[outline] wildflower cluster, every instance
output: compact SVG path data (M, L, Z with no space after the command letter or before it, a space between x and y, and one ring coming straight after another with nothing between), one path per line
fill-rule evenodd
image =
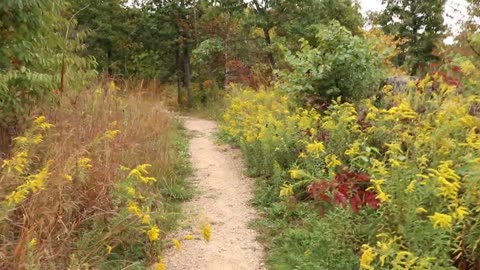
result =
M47 122L45 116L40 116L34 120L31 128L25 132L24 136L17 137L14 139L15 143L15 148L12 158L4 160L1 166L5 173L4 177L9 178L13 182L21 182L15 189L5 196L5 202L10 207L15 206L25 200L29 194L33 194L42 189L44 189L45 183L50 174L50 169L52 161L47 161L44 166L35 173L32 172L32 158L31 154L37 146L43 142L45 133L49 129L53 127L53 125Z
M349 206L355 212L361 212L372 217L364 219L364 226L378 229L376 241L370 241L361 247L351 243L353 248L362 250L360 264L363 269L391 268L396 269L446 269L460 261L469 264L477 263L480 256L477 246L480 224L478 177L480 165L480 115L473 109L480 100L479 96L465 93L461 95L455 87L444 82L441 76L434 74L409 87L405 92L394 93L386 87L381 98L372 98L353 104L336 99L323 113L305 109L287 110L293 106L287 102L288 98L277 91L265 92L244 91L233 98L224 120L223 131L244 148L248 160L257 160L258 167L268 163L271 168L278 167L286 171L283 181L274 182L281 198L291 197L304 198L305 186L311 199L325 207ZM268 155L267 150L275 153L274 149L280 149L281 154ZM279 175L273 171L262 171L269 176ZM365 205L377 210L364 212ZM437 243L433 249L431 243Z

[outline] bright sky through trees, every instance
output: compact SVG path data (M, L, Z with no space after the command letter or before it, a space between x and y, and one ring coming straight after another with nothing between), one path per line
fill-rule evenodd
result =
M456 34L460 28L457 23L465 17L467 13L467 5L466 1L462 0L447 0L445 12L445 21L450 29ZM381 4L381 0L359 0L362 8L362 13L365 14L369 11L379 11L383 9L383 5Z

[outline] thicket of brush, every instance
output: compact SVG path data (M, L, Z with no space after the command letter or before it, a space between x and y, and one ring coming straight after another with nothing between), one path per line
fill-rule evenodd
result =
M122 269L126 267L146 267L160 261L164 232L172 228L179 213L175 201L188 198L190 192L185 184L185 177L189 172L187 141L177 121L170 116L159 102L151 97L145 98L144 93L153 93L155 89L138 89L134 92L119 88L112 82L103 81L83 92L66 92L59 97L57 106L38 106L31 117L31 125L24 134L14 139L14 145L10 155L3 162L0 179L0 269ZM157 88L155 84L150 84L150 88Z

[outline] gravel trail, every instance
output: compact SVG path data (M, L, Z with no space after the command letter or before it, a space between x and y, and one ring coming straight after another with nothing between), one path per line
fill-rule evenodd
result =
M257 216L249 201L253 195L253 179L244 176L241 154L238 150L225 146L220 146L215 143L214 135L217 129L216 122L188 117L185 121L185 126L193 135L190 146L191 161L195 172L193 181L198 190L195 197L184 205L184 210L188 216L182 229L173 236L181 240L182 246L180 251L173 247L167 251L166 258L167 269L176 270L235 270L250 270L265 269L263 263L264 252L262 247L256 240L256 232L248 227L249 222ZM190 234L198 235L199 227L206 219L211 224L212 230L211 239L209 243L197 236L194 240L183 240L184 236Z

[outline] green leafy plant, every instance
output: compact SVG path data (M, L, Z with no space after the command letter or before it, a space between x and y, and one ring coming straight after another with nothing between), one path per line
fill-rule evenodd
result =
M312 45L307 40L301 40L301 49L295 53L285 50L285 57L286 61L290 67L290 70L278 72L281 80L281 88L286 91L320 97L328 101L339 96L349 99L358 99L366 96L377 87L381 77L381 70L379 66L379 57L368 40L359 36L355 36L337 22L332 22L328 25L319 25L316 44Z

